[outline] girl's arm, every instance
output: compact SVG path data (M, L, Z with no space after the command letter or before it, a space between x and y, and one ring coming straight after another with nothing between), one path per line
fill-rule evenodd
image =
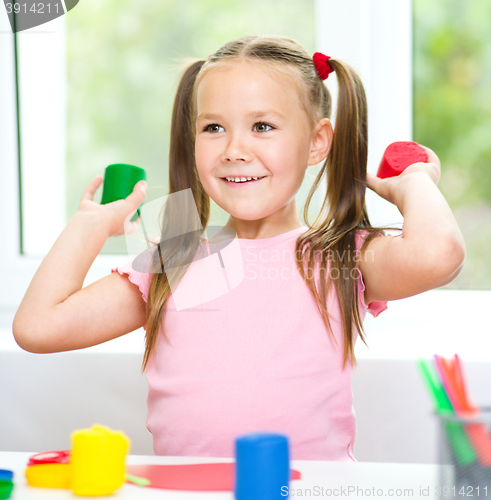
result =
M124 234L124 220L137 209L144 200L146 187L139 183L126 199L103 205L93 202L93 196L103 179L98 176L86 187L78 209L43 260L35 274L17 311L13 323L13 333L18 344L25 350L40 353L67 351L95 345L122 335L141 327L145 320L145 303L137 286L118 273L114 273L82 289L87 272L109 236ZM125 226L128 233L137 229L138 221Z
M367 186L381 196L397 206L404 218L402 236L393 236L377 237L370 242L361 257L360 268L365 284L365 302L394 300L411 296L450 283L459 273L465 260L465 242L449 206L436 185L440 176L440 163L436 155L429 148L425 148L428 154L428 162L413 164L397 177L381 179L372 174L367 175Z

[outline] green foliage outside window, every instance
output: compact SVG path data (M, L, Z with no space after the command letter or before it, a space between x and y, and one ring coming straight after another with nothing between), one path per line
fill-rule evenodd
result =
M466 261L463 271L447 288L474 289L491 289L491 265L489 261L489 249L491 245L491 34L490 26L491 4L488 0L414 0L414 140L433 149L440 159L442 166L442 174L439 187L452 208L466 241L467 250Z

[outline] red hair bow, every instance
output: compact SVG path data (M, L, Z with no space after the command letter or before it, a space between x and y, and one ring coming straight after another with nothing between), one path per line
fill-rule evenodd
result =
M327 61L332 57L327 56L319 52L315 52L313 56L313 61L317 71L319 77L323 80L327 79L330 73L334 71Z

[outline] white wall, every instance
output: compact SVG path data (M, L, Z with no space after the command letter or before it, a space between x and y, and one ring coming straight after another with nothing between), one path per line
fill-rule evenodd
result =
M143 338L142 331L136 331L117 341L89 349L77 351L45 355L28 353L19 348L11 337L0 336L0 451L44 451L71 448L70 433L75 430L89 427L96 423L123 430L132 441L131 454L153 454L151 435L145 428L147 383L145 377L141 373L141 367Z

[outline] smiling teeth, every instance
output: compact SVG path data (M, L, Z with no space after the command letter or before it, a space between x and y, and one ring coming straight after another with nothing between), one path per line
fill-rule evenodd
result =
M244 177L238 178L226 177L227 182L228 181L235 182L246 182L246 181L254 179L255 180L259 179L259 177Z

